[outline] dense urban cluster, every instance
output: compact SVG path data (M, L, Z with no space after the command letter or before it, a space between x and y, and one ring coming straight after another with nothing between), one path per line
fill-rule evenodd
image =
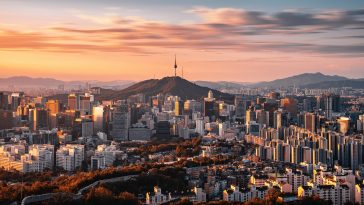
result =
M264 88L233 90L225 89L224 92L234 92L234 101L222 100L211 91L197 99L190 99L165 93L149 96L142 93L123 99L98 100L98 96L104 91L100 88L89 86L68 92L65 99L54 96L30 96L23 92L0 92L0 144L1 189L0 202L13 202L53 204L60 203L97 204L103 202L113 203L148 204L152 205L173 203L178 204L205 203L216 204L248 203L255 204L286 203L298 204L316 202L338 205L353 203L364 204L364 101L363 90L346 88L336 89L301 89L296 87L276 89ZM31 178L38 173L44 173L44 178Z

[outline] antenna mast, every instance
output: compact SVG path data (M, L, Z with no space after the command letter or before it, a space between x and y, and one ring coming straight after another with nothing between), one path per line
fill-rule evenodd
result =
M176 72L177 68L176 57L176 53L175 55L175 62L174 66L175 74L175 78L177 76Z

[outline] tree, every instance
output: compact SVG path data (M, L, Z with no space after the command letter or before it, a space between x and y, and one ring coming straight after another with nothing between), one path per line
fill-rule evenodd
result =
M140 203L138 199L132 194L128 192L121 192L118 197L118 202L119 200L120 204L137 205L141 204Z
M175 203L173 204L175 205L193 205L193 203L187 199L183 199L179 201Z
M246 202L245 205L264 205L265 204L264 200L256 198L255 198L251 200Z
M266 195L265 200L266 200L268 204L275 204L280 194L280 190L279 192L278 190L273 188L273 189L268 190L268 194Z
M105 203L110 204L116 204L117 201L116 200L113 195L113 193L109 190L103 187L94 187L86 194L85 199L86 203L91 204L101 204Z

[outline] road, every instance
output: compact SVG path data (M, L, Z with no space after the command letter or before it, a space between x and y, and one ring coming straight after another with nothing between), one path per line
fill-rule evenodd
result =
M126 176L118 177L107 179L105 179L99 180L95 182L80 189L77 193L78 194L71 194L72 198L75 200L80 199L85 192L96 186L100 184L107 183L109 183L121 181L127 181L137 176L138 175L130 175ZM48 200L58 195L64 195L68 194L69 196L69 193L46 193L48 194L35 195L31 195L24 198L23 199L21 203L23 205L25 205L31 203L43 201Z

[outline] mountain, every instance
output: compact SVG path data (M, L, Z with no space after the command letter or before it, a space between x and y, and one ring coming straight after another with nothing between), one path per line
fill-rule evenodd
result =
M298 87L302 87L306 85L324 82L339 81L349 80L348 79L348 78L340 76L334 75L333 76L329 75L325 75L319 72L315 73L305 73L285 78L267 82L262 82L250 85L252 87L269 87L273 88L286 87L290 87L294 86Z
M0 85L5 86L3 85L10 86L8 85L19 86L57 86L63 84L64 82L62 81L50 78L33 78L25 76L17 76L13 77L5 78L0 78Z
M165 77L161 79L153 79L142 81L120 91L116 91L112 94L104 95L99 96L99 99L124 99L132 95L138 94L140 93L144 94L148 97L159 94L158 93L175 95L179 96L183 99L200 99L207 95L208 91L211 90L216 98L232 102L234 97L233 95L227 94L216 90L201 86L186 80L180 77Z
M12 86L25 88L26 87L42 87L55 88L59 86L59 85L63 85L67 88L76 88L80 85L84 86L87 82L88 83L93 86L96 86L104 88L121 89L122 89L129 86L135 82L131 81L125 81L121 80L115 81L106 81L106 82L94 80L86 81L64 81L51 78L35 78L24 76L13 76L15 77L4 78L0 78L0 87L5 87Z
M310 84L303 86L306 88L312 88L310 89L316 88L325 89L332 88L336 88L349 87L357 89L364 89L364 79L346 79L348 80L332 81L328 81L316 83Z

